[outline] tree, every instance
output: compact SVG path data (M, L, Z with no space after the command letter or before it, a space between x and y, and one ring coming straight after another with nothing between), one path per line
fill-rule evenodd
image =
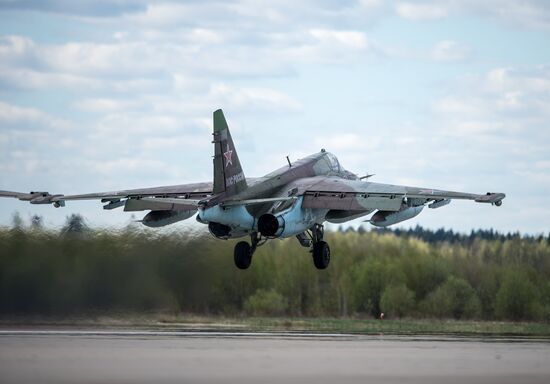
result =
M24 223L19 213L17 212L15 212L12 216L12 229L19 231L23 230Z
M520 320L524 319L529 320L535 318L539 303L536 299L535 287L525 272L510 269L505 274L496 297L495 314L498 318L503 319Z
M266 316L283 315L287 307L283 296L274 290L267 290L259 289L245 301L244 308L247 314L258 316Z
M41 230L43 226L43 219L41 216L34 214L31 218L31 229L36 230Z
M450 276L445 282L432 293L428 297L424 303L423 307L427 314L439 317L452 317L456 319L467 318L472 318L479 317L481 313L481 305L478 297L473 289L467 281L461 278Z
M353 280L356 308L360 311L369 312L373 317L377 318L380 313L380 300L384 288L385 276L384 264L380 260L374 259L370 259L361 264L356 271L356 275Z
M84 232L88 229L87 225L85 223L83 216L79 214L72 214L67 217L65 225L62 229L62 233L69 234L80 234Z
M400 285L386 287L382 295L380 307L382 312L389 316L395 316L399 318L409 315L414 306L414 293L404 285Z

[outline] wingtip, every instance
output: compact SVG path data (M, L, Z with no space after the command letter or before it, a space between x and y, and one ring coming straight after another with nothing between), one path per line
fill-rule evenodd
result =
M499 205L503 202L501 201L507 196L503 193L501 193L487 192L486 195L483 195L474 200L477 202L484 203L489 203Z

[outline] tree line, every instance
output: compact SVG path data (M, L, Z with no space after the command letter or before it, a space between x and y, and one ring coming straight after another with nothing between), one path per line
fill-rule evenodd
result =
M157 231L130 225L117 232L88 228L81 216L72 215L61 230L44 230L38 217L28 226L14 221L13 227L0 229L0 312L1 316L20 315L65 316L120 312L161 312L235 316L247 315L268 316L379 317L381 312L390 317L550 321L550 244L546 237L492 234L488 238L484 232L449 237L436 241L425 236L431 232L418 227L411 232L401 231L355 230L327 232L326 239L332 247L331 264L327 270L319 271L313 265L310 254L293 239L270 241L256 251L251 268L243 272L234 267L232 254L235 240L219 241L202 231Z
M425 241L429 243L448 242L453 243L457 242L464 243L470 243L477 239L506 241L515 238L522 238L534 241L545 241L550 243L550 233L546 236L543 234L534 235L528 234L521 234L518 232L501 233L492 229L485 230L483 229L471 230L469 234L454 231L451 229L440 228L436 230L427 229L419 225L412 228L405 229L399 228L374 228L370 230L380 233L392 233L398 236L414 237ZM366 232L366 229L361 225L357 230L352 227L345 228L341 226L337 229L340 232L356 231L360 233Z

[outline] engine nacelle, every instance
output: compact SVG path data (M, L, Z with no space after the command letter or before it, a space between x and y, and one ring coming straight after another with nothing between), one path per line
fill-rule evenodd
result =
M245 234L253 230L255 221L254 217L249 213L244 205L239 205L227 207L221 207L217 205L199 211L198 217L198 221L202 223L213 223L209 227L210 231L214 236L222 238L236 237L237 233L241 233ZM229 236L229 232L231 232L231 236Z
M260 216L258 220L258 230L263 236L270 237L280 237L285 228L285 221L282 215L275 216L275 215L267 213Z
M189 218L195 214L196 210L185 210L179 211L161 210L149 212L142 220L142 224L146 226L155 228L165 226Z
M227 239L231 237L231 227L220 223L214 222L209 222L208 224L208 228L211 234L217 238L223 239Z
M317 222L323 221L326 211L317 210L309 208L302 208L302 198L299 198L291 208L280 213L273 214L269 213L264 214L259 217L257 223L257 227L262 236L274 238L283 237L283 238L293 236L302 233L310 228Z
M385 227L407 220L412 218L416 216L423 210L424 205L412 207L402 206L399 211L385 211L379 210L371 217L370 222L373 225L379 227Z

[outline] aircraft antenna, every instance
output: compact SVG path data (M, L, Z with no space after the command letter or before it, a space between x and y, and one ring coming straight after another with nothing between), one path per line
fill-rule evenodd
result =
M289 159L289 157L287 154L286 158L290 168L291 166L292 168L292 165Z

